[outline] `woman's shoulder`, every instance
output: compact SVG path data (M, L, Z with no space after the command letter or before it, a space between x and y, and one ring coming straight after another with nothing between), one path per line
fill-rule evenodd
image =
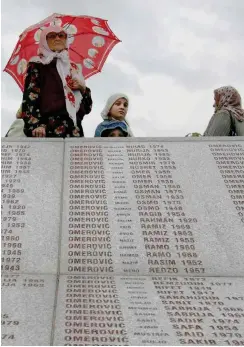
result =
M107 119L104 120L97 125L99 126L105 126L111 123L111 120Z
M101 122L97 125L97 129L100 128L112 128L116 125L118 124L119 125L124 124L125 127L127 127L127 125L125 121L123 120L116 120L112 118L113 119L106 119Z
M230 115L230 112L232 112L226 109L220 109L222 110L218 110L216 113L216 115L220 116L221 115Z
M104 120L98 124L95 131L95 137L100 137L102 130L108 126L110 122L109 120Z

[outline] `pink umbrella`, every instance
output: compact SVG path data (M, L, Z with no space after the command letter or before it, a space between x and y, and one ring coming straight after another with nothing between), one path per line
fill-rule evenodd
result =
M42 21L29 27L21 34L13 52L4 70L11 75L18 84L23 92L24 83L28 61L34 56L38 55L38 46L41 32L43 28L52 25L57 25L62 26L68 34L69 49L70 59L82 68L82 73L86 79L99 72L101 72L103 66L111 50L120 40L117 38L108 25L107 20L88 16L78 16L64 15L55 13Z

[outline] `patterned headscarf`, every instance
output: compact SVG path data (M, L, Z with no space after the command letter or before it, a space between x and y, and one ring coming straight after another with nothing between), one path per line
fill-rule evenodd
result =
M225 109L231 112L234 117L238 120L240 121L244 121L244 111L242 108L242 104L241 97L239 93L234 87L229 86L225 86L214 90L215 97L216 95L218 101L216 104L216 112L220 110L224 110Z
M55 52L50 49L47 42L46 36L51 32L58 33L65 30L59 26L50 26L43 29L41 33L39 45L39 56L33 57L29 62L36 62L41 63L45 65L48 64L55 58L57 59L56 67L61 79L63 84L66 106L67 111L70 117L74 122L76 126L76 113L79 109L82 98L82 93L78 90L74 91L68 86L68 82L75 77L79 82L85 86L85 81L83 76L77 65L74 63L70 62L68 51L68 40L66 40L66 48L60 52Z
M129 100L128 96L122 93L117 93L115 94L114 94L109 97L103 110L101 113L102 118L105 120L109 119L108 118L108 115L111 108L118 99L123 98L127 100L129 106ZM128 121L126 117L124 119L125 123L126 121L129 137L133 137L133 134L130 128L129 122ZM113 117L112 120L114 120Z

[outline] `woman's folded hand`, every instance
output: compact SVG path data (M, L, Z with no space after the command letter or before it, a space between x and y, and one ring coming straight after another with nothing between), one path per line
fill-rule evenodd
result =
M85 84L82 83L76 79L72 79L72 81L70 81L68 85L69 85L69 87L73 90L80 90L81 92L85 92L86 87Z
M46 137L46 132L45 127L41 126L37 128L32 131L32 136L35 137Z

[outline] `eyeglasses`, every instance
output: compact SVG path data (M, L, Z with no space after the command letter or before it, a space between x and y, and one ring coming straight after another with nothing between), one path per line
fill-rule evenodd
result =
M57 37L64 40L65 39L67 39L67 34L64 32L54 33L56 32L52 32L48 34L47 34L46 38L48 39L52 39L53 40Z

